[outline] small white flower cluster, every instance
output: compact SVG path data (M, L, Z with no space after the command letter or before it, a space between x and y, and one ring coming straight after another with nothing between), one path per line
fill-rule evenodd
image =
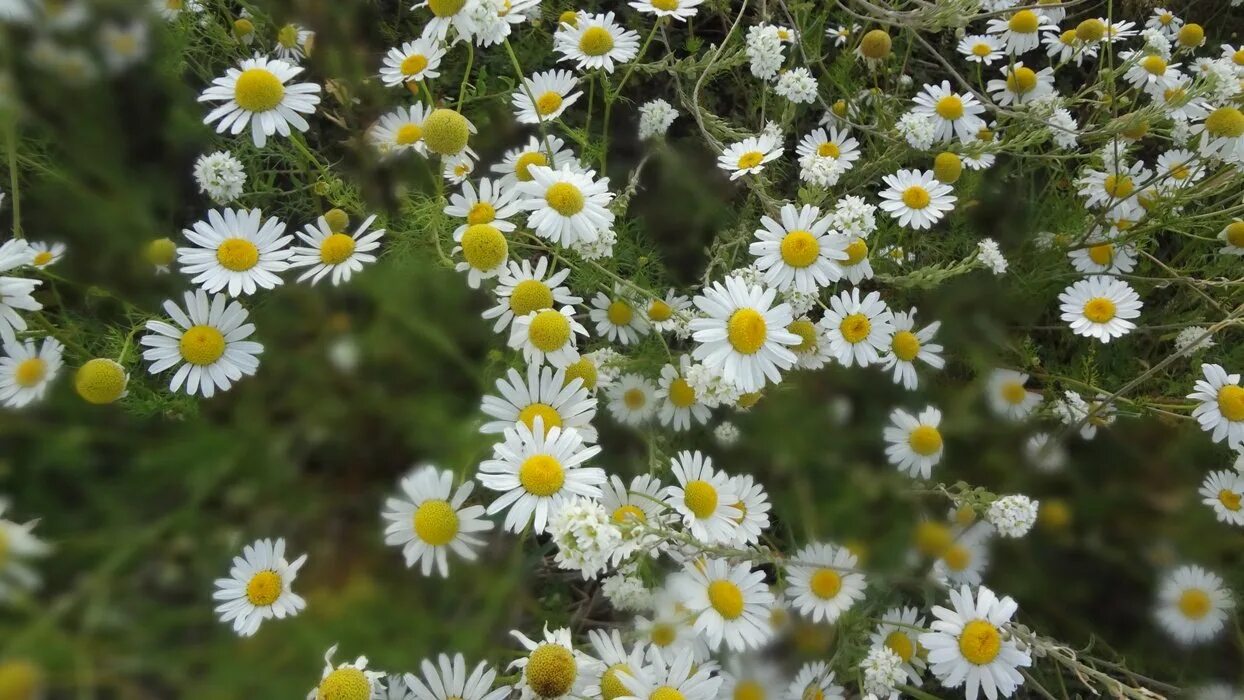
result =
M758 24L749 27L746 39L746 51L750 64L751 73L757 78L767 81L773 79L777 74L785 60L782 41L777 27L767 24Z
M555 560L559 567L579 571L585 580L593 578L608 567L610 560L623 554L619 549L623 543L622 533L610 520L610 514L596 501L584 498L578 498L559 508L549 521L549 530L552 541L558 546Z
M639 107L639 139L647 139L665 135L678 113L667 101L658 98L645 103Z
M990 238L986 238L978 242L978 258L983 265L995 275L1003 275L1007 270L1008 266L1008 262L1002 254L997 242Z
M198 157L194 166L194 177L201 191L207 194L217 204L228 204L241 197L247 177L244 166L233 154L227 151L218 151Z
M1019 538L1027 534L1036 522L1039 502L1020 494L999 497L990 504L986 517L988 522L1004 537Z

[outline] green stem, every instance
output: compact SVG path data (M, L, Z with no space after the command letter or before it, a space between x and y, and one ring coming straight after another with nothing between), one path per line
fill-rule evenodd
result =
M6 117L5 138L10 182L13 216L13 239L23 239L23 234L21 223L21 204L18 162L18 145L15 114L11 114Z
M460 87L457 100L455 104L460 109L464 98L466 89L473 65L474 57L474 52L473 43L467 42L468 53L466 65Z

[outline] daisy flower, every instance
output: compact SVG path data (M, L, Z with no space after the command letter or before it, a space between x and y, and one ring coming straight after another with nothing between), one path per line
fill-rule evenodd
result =
M1204 431L1211 432L1212 442L1219 442L1225 439L1230 447L1238 450L1244 443L1244 389L1239 384L1241 374L1229 374L1218 364L1202 364L1201 369L1205 378L1195 382L1194 391L1186 397L1201 402L1192 412Z
M648 302L645 312L653 328L659 332L675 331L681 328L686 329L689 319L689 314L692 304L691 299L685 295L681 295L671 288L666 293L664 298L653 298Z
M614 214L607 208L615 195L608 191L609 180L606 176L597 180L595 170L577 171L569 164L561 164L557 170L533 164L527 167L532 180L517 184L518 196L517 206L521 209L531 211L527 224L537 235L559 245L570 246L580 241L592 242L597 240L603 232L611 229L614 222Z
M787 203L780 211L780 222L766 215L761 218L762 228L755 231L756 240L749 245L749 252L757 257L756 266L762 271L765 284L780 291L795 290L800 292L811 293L840 279L842 274L838 261L847 260L845 237L830 229L830 216L822 217L820 208L809 204L799 208Z
M966 61L979 63L986 66L1003 57L1004 42L996 36L987 34L983 35L969 35L960 40L956 48Z
M147 347L142 357L150 363L149 372L154 375L177 366L170 384L170 391L176 392L184 386L186 393L211 398L217 390L225 391L244 376L253 375L260 364L257 356L264 350L261 344L247 340L255 331L254 324L245 323L248 313L239 302L229 300L223 293L210 296L201 289L184 294L185 311L171 300L166 300L162 307L176 325L153 319L147 321L145 328L151 332L140 339L140 344Z
M712 412L708 407L699 401L695 389L688 383L686 376L691 367L691 358L687 355L681 355L678 365L668 364L662 367L654 397L659 406L658 416L662 425L671 427L675 432L689 430L693 423L702 425L708 422Z
M314 39L314 32L306 29L299 25L291 23L283 26L278 30L276 45L274 49L274 56L295 65L309 54L311 44Z
M543 641L535 641L516 630L510 632L527 651L527 655L513 662L509 668L520 670L520 678L516 685L521 694L522 700L556 700L569 697L581 698L595 663L591 657L575 649L570 631L567 627L551 631L545 626Z
M644 14L655 14L657 18L670 17L677 21L684 22L697 13L697 8L704 0L641 0L629 3L631 7Z
M1139 219L1143 212L1138 201L1138 184L1148 181L1151 174L1141 161L1128 166L1121 163L1117 163L1103 171L1089 170L1075 183L1079 186L1079 194L1086 198L1086 206L1103 208L1125 218Z
M1239 256L1244 255L1244 220L1235 219L1221 230L1218 235L1219 240L1224 241L1224 246L1220 250L1222 253Z
M824 661L807 662L800 670L787 689L785 700L844 700L845 696L843 687L835 683L835 674Z
M716 700L723 679L716 673L714 664L698 663L692 648L683 648L667 660L663 654L651 654L649 663L632 668L631 673L619 675L619 679L628 692L623 696L637 700L668 700L673 697L682 700Z
M735 539L742 512L735 504L740 503L739 495L733 489L734 485L725 473L714 470L711 458L698 452L681 451L672 461L672 468L677 484L666 487L665 502L683 517L683 524L696 540L709 544L719 544L731 542Z
M790 347L796 358L796 366L802 369L819 369L834 360L835 356L825 328L814 323L807 316L796 319L786 329L800 338L800 344Z
M633 477L628 488L618 476L613 475L603 488L601 504L610 515L610 520L620 531L624 540L629 545L636 546L651 539L653 546L663 547L660 535L646 533L644 527L662 527L668 519L667 510L663 497L664 487L658 479L645 474ZM622 548L618 555L630 555L632 546Z
M1040 27L1049 21L1046 17L1031 10L1024 9L1016 12L1006 19L996 18L989 20L986 29L986 33L998 35L1001 41L1005 44L1007 53L1016 56L1021 55L1039 46L1040 40Z
M1091 44L1087 44L1079 38L1074 28L1064 31L1055 25L1042 25L1043 34L1042 41L1046 46L1046 52L1052 64L1061 65L1073 60L1077 66L1081 66L1086 58L1096 58L1098 47Z
M1031 666L1031 656L1017 646L1016 642L1005 629L1018 607L1009 596L999 600L989 588L979 587L974 597L971 587L965 586L949 592L951 607L935 606L931 610L936 619L930 624L931 632L919 634L918 643L929 651L927 659L933 673L946 688L964 687L967 700L975 700L981 689L992 700L999 694L1009 698L1024 681L1018 668Z
M688 581L681 595L682 604L695 616L694 629L704 637L710 649L719 649L723 642L730 651L739 652L760 647L772 637L773 630L769 623L769 611L776 599L765 582L765 571L753 570L749 561L733 564L723 559L701 559L693 562L684 571Z
M426 38L422 38L406 42L399 47L389 49L378 74L386 86L396 87L412 81L419 81L439 77L438 68L445 53L442 43Z
M332 659L338 647L334 644L325 654L325 665L320 683L307 694L307 700L326 700L340 698L350 698L350 700L383 700L384 689L382 679L386 676L383 672L367 670L368 659L364 656L358 656L355 661L334 665Z
M1004 79L992 79L986 84L986 89L997 103L1002 106L1026 104L1045 97L1053 93L1053 69L1049 67L1036 71L1026 66L1021 62L1003 67Z
M1209 473L1199 490L1203 503L1212 508L1218 521L1240 526L1244 524L1244 474L1238 471L1222 470Z
M457 244L450 254L462 253L462 261L456 264L455 271L467 272L467 284L473 289L479 288L481 281L495 277L505 269L508 261L509 248L507 239L499 228L492 224L475 224L454 235L454 239Z
M745 657L733 656L725 659L725 669L718 671L723 683L718 696L724 700L782 700L782 694L784 690L781 670L771 661L750 656Z
M568 268L549 274L550 266L548 257L541 256L536 261L534 268L529 260L513 261L498 275L497 284L493 291L499 303L482 313L484 319L497 319L492 330L499 333L509 327L514 319L526 316L531 313L560 306L566 306L581 303L583 298L572 295L568 287L563 284L570 272Z
M440 654L435 665L427 658L420 663L422 677L409 673L404 674L403 681L410 691L414 700L503 700L510 696L511 688L507 684L493 689L497 672L485 662L478 663L468 675L466 662L463 654L455 654L452 658L445 654ZM390 694L396 678L389 681Z
M610 414L620 423L630 426L638 426L652 416L656 409L656 387L649 379L637 374L624 374L607 389Z
M216 579L213 599L221 602L216 609L222 622L232 622L235 633L245 637L254 635L264 620L276 618L294 617L307 606L302 597L292 592L291 585L307 558L305 554L290 563L285 558L285 540L279 538L274 540L262 539L244 547L242 556L234 557L228 578Z
M588 331L574 319L574 308L568 305L559 308L548 308L531 312L524 316L516 316L511 325L508 345L523 352L525 361L529 364L540 364L546 361L554 367L564 368L579 360L576 335L588 336Z
M858 236L847 236L849 242L846 247L847 259L840 262L845 277L855 286L865 279L872 279L874 272L868 257L869 249L865 238Z
M623 678L634 676L635 670L645 666L645 644L637 643L628 651L619 631L615 629L608 634L601 630L594 629L588 631L588 636L594 652L593 661L599 662L592 665L584 697L605 700L617 700L631 695L631 691L623 684Z
M1244 115L1239 108L1224 106L1210 111L1200 123L1194 124L1191 129L1191 134L1199 137L1199 151L1202 156L1209 158L1218 158L1229 163L1244 163Z
M1068 251L1068 257L1077 271L1088 274L1127 274L1135 268L1136 260L1135 247L1129 244L1118 244L1106 240Z
M718 167L731 173L730 179L735 180L747 174L756 174L764 170L764 165L782 156L783 150L780 141L768 133L753 137L749 137L740 142L728 146L718 158Z
M1123 52L1119 58L1130 64L1123 77L1135 88L1149 92L1162 92L1169 88L1178 86L1182 81L1183 76L1179 69L1180 63L1170 63L1162 56L1137 52Z
M1025 385L1029 378L1029 374L1007 369L995 369L989 375L986 391L990 406L995 414L1013 421L1018 421L1027 418L1041 402L1042 398L1040 393L1028 390Z
M976 523L958 534L937 556L930 573L933 578L944 585L979 585L989 563L989 551L987 545L994 532L993 527L986 523Z
M443 210L446 215L466 220L454 232L454 236L463 233L470 226L480 224L489 224L503 232L512 232L517 226L507 220L519 211L514 199L516 193L513 188L502 187L499 183L485 177L480 180L478 189L468 181L463 184L461 193L450 194L449 203Z
M423 139L424 134L423 125L431 110L421 102L407 107L401 107L380 117L376 123L369 128L366 135L368 140L382 157L393 157L412 150L422 156L428 155L426 145Z
M1159 155L1156 161L1155 171L1162 179L1158 186L1164 189L1176 189L1188 186L1197 182L1207 173L1205 167L1197 155L1190 151L1183 149L1173 149L1164 152Z
M261 210L208 210L207 221L194 222L192 229L183 229L183 235L196 247L178 247L177 254L182 273L194 276L191 281L210 293L227 290L228 295L253 294L259 289L273 289L284 282L277 274L288 269L288 260L294 252L288 247L294 236L284 235L285 223L272 216L264 222Z
M887 187L879 193L883 200L879 206L904 227L919 230L930 228L952 210L957 199L952 193L952 187L937 180L934 171L900 170L896 173L882 178Z
M648 320L644 314L636 310L634 303L626 294L620 285L615 283L613 295L609 296L598 292L592 303L593 307L590 311L589 318L596 324L595 329L597 335L603 339L619 342L624 346L638 343L640 338L649 332Z
M860 156L859 143L847 131L832 127L827 131L822 126L805 135L795 149L801 166L818 159L831 159L841 164L843 170L850 170Z
M975 140L980 129L985 128L985 122L979 115L985 111L985 107L970 93L956 93L950 89L950 82L945 80L939 85L925 85L920 93L914 97L915 111L932 119L935 125L935 138L941 141L948 141L957 136L961 142L966 143Z
M864 575L857 570L858 560L847 548L829 544L812 543L798 551L786 566L788 594L793 596L792 604L802 614L815 622L833 623L858 601L863 599L866 584Z
M422 37L425 40L445 43L451 28L455 30L458 38L470 40L476 27L468 14L472 3L462 0L425 0L412 6L411 9L428 8L433 16L424 26Z
M561 23L554 36L554 50L562 56L558 60L574 62L580 70L603 70L607 73L612 73L616 64L627 63L635 58L639 49L639 33L624 28L616 22L614 13L594 14L579 12L575 24Z
M33 255L30 264L35 267L41 269L48 267L60 261L64 254L67 248L64 243L57 242L53 243L43 242L30 242L29 249Z
M254 145L263 148L268 137L277 134L289 137L292 128L306 132L310 126L301 114L312 114L320 101L320 86L313 83L288 83L304 69L281 60L257 56L242 61L237 68L230 68L223 77L216 78L197 100L201 102L224 102L205 117L204 124L218 123L216 127L218 133L230 132L236 136L250 124Z
M1224 626L1230 612L1235 606L1231 591L1224 586L1222 578L1198 566L1181 566L1167 575L1159 586L1157 619L1169 634L1181 643L1188 645L1208 641L1217 635Z
M154 10L164 19L170 21L176 20L182 13L197 14L202 12L203 8L201 4L198 0L152 0L151 5Z
M422 576L430 576L435 565L441 577L448 577L447 553L451 550L465 560L474 561L477 557L474 550L484 543L475 533L493 530L493 522L482 518L486 509L479 505L462 507L473 488L473 482L468 481L453 490L454 472L425 465L406 476L399 482L404 497L391 497L386 500L382 517L389 522L385 530L385 544L402 546L407 568L421 563Z
M1145 25L1147 29L1156 29L1160 31L1169 39L1174 39L1184 24L1183 20L1165 8L1158 7L1153 9L1150 17L1147 21Z
M902 409L895 409L890 416L891 426L885 428L883 435L888 445L886 449L887 459L901 471L914 478L930 479L932 467L941 461L944 448L942 434L938 431L942 413L931 405L914 417Z
M32 297L33 290L42 284L42 280L36 280L0 275L0 340L12 341L16 339L15 331L24 331L27 327L25 320L19 315L18 310L38 311L44 307ZM12 239L0 245L0 273L7 272L33 263L35 253L24 239Z
M378 249L385 230L366 231L377 217L373 214L363 221L352 234L332 231L329 223L323 215L313 224L307 224L302 232L295 232L299 239L307 245L293 247L289 263L290 268L308 267L297 279L298 283L309 279L313 285L326 276L330 276L334 286L349 281L352 275L362 270L365 263L374 263L377 259L374 252Z
M576 429L554 427L545 431L542 418L536 416L534 429L521 422L505 430L503 440L493 446L493 458L481 463L476 477L485 487L503 493L488 506L487 513L492 515L508 508L504 524L506 530L517 533L524 529L534 516L533 530L535 534L543 533L550 515L566 501L577 495L592 498L601 496L599 485L607 481L603 470L582 465L601 451L600 446L584 446L582 438Z
M546 433L554 427L574 428L586 444L596 443L597 433L591 424L596 412L596 399L589 394L581 379L569 379L564 369L554 369L547 366L528 365L526 380L513 368L509 369L506 376L496 381L499 396L484 396L481 407L482 412L495 420L486 423L479 429L482 434L500 434L520 421L533 431L535 418L542 418Z
M20 408L44 398L48 388L62 367L63 346L56 338L46 337L40 347L31 338L22 342L15 339L3 343L4 356L0 356L0 401L8 408Z
M859 288L853 288L830 298L830 305L819 322L828 337L832 353L846 368L857 364L862 367L881 362L881 354L890 350L894 333L893 315L876 291L871 292L861 300Z
M530 168L536 166L559 168L567 165L573 170L580 170L581 166L571 150L563 148L564 143L561 139L550 135L541 140L533 135L525 146L509 150L504 155L501 163L492 166L491 171L502 175L500 183L502 189L509 189L518 183L532 182L533 178Z
M884 646L896 654L902 661L902 669L911 685L918 687L921 682L921 676L926 667L926 660L921 656L917 640L919 631L926 628L926 621L915 607L889 608L882 616L879 624L870 636L870 643L872 647Z
M724 381L737 385L744 392L758 391L768 382L777 383L781 381L780 371L791 367L796 359L789 346L800 344L800 338L786 329L793 319L789 304L774 304L777 291L748 283L738 276L729 276L723 282L715 282L693 301L706 317L692 319L690 323L693 338L698 344L692 356L710 368L721 371Z
M578 80L569 70L550 70L534 74L532 78L524 79L524 86L516 89L512 97L512 105L517 119L520 123L537 124L556 119L582 96L582 92L573 92L578 84Z
M651 619L638 614L634 619L634 636L649 645L649 655L658 654L668 658L675 656L684 648L693 648L697 659L708 659L710 654L705 641L693 627L693 619L684 606L676 591L671 589L670 583L685 584L686 580L678 573L667 579L666 588L657 591L652 607L653 613ZM681 586L676 586L678 592L684 590Z
M1062 320L1070 325L1071 330L1078 335L1095 338L1104 343L1127 334L1136 327L1132 319L1139 317L1142 304L1136 292L1125 282L1117 278L1106 276L1093 276L1074 283L1063 291L1059 297Z
M745 474L731 477L728 488L738 494L739 500L735 505L741 514L737 521L738 525L735 540L735 544L744 547L758 543L763 532L770 524L769 512L772 507L763 486L750 475Z
M918 331L914 330L916 309L912 308L909 312L894 312L892 321L894 333L887 353L882 359L884 369L893 370L893 378L895 382L903 385L907 390L915 390L918 385L918 377L915 364L918 360L936 369L944 368L944 360L940 354L943 349L942 345L931 342L940 327L940 321L933 322Z
M8 601L13 599L20 593L32 591L40 585L40 575L27 563L31 559L44 556L50 551L50 547L32 533L39 521L31 521L24 524L19 524L3 517L9 505L8 500L0 496L0 542L4 542L5 556L0 563L0 601Z

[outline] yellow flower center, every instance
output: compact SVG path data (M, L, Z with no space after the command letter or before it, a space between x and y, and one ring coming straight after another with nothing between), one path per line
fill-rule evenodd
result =
M523 182L528 182L533 179L529 169L530 166L547 166L549 162L547 157L544 153L537 151L533 151L521 154L516 160L515 167L515 174L518 181Z
M1003 399L1008 403L1014 405L1020 404L1027 397L1027 392L1023 384L1017 381L1011 381L1003 384L1000 393Z
M649 306L647 311L649 319L658 323L669 320L673 314L673 309L669 304L662 300L653 300Z
M293 25L285 25L278 31L278 43L283 47L287 49L291 49L297 46L298 42L298 28Z
M678 0L651 0L653 7L660 10L669 12L678 9L679 5Z
M684 408L692 406L696 400L696 392L683 377L677 377L670 383L668 398L673 405L680 408Z
M1238 66L1244 66L1244 47L1235 51L1232 56L1232 61Z
M786 234L782 240L780 246L781 257L787 265L797 268L806 268L816 261L820 253L820 245L816 238L807 230L795 230Z
M245 18L238 18L233 23L233 29L236 35L240 37L246 37L250 35L254 32L254 26L252 22Z
M810 321L806 319L797 319L788 326L786 330L800 337L800 343L790 349L797 354L807 354L815 351L818 346L818 339L815 325Z
M545 643L538 646L530 653L524 673L528 686L537 697L552 698L564 696L572 689L578 673L577 665L573 653L561 644Z
M1095 42L1101 40L1104 36L1106 32L1106 26L1101 20L1094 18L1090 18L1085 20L1078 24L1075 31L1078 39L1084 42L1089 43Z
M912 185L904 190L902 194L902 201L908 208L919 210L925 208L930 204L931 198L929 192L923 187L919 185Z
M899 656L904 663L909 662L913 656L915 651L915 646L908 635L901 631L896 630L890 633L886 638L884 642L885 646Z
M884 58L890 53L892 42L890 35L882 29L874 29L865 34L861 40L859 50L860 54L866 58L876 60Z
M685 696L681 692L674 688L669 686L661 686L651 693L648 700L685 700Z
M1227 489L1223 489L1218 492L1217 498L1224 508L1231 511L1239 511L1242 506L1242 494Z
M666 623L656 623L651 628L649 634L649 638L652 644L662 648L667 647L675 642L677 638L677 630L673 625Z
M747 409L756 405L762 397L762 393L758 391L756 392L748 392L740 395L736 402L736 406L740 408Z
M825 695L823 690L816 682L808 685L801 694L801 700L825 700Z
M915 334L910 331L899 331L894 336L892 343L892 352L898 359L906 362L910 362L916 358L921 348L921 343Z
M406 76L414 76L420 74L428 67L429 63L427 57L421 54L412 54L404 58L400 66L401 72Z
M563 97L558 93L554 91L547 91L538 97L535 102L537 113L541 116L548 116L560 108L563 102Z
M462 237L460 243L464 259L472 267L478 270L486 271L495 269L505 261L508 253L508 244L503 234L496 227L486 224L477 224L467 228Z
M1106 243L1090 247L1087 252L1088 256L1092 262L1098 265L1105 266L1111 264L1113 257L1114 244Z
M952 544L953 538L949 528L944 524L932 521L923 521L917 525L914 534L914 539L917 549L928 556L940 556Z
M745 680L740 680L736 683L731 700L766 700L766 694L763 686L758 681L747 679Z
M546 190L545 198L548 205L558 213L566 217L571 217L582 211L585 205L585 198L582 192L575 185L565 182L556 182Z
M52 261L53 257L53 253L49 251L39 251L34 258L33 264L41 267L46 265Z
M975 522L977 515L975 510L971 505L965 504L957 508L954 515L955 522L965 527Z
M1244 247L1244 221L1235 221L1227 226L1225 230L1226 239L1232 245L1236 247Z
M1219 388L1217 396L1217 403L1221 414L1230 421L1244 421L1244 388L1233 384L1229 384Z
M822 157L834 158L838 158L841 153L839 146L833 142L827 141L820 144L817 148L818 155Z
M255 266L259 259L259 250L252 242L239 238L228 238L221 243L216 252L216 257L220 265L228 270L238 272L249 270Z
M1207 133L1214 137L1235 138L1244 135L1244 114L1239 109L1232 107L1220 107L1205 118L1204 125Z
M400 126L395 133L394 140L395 144L402 146L416 144L423 136L423 130L420 125L412 122L408 122Z
M14 373L14 380L18 386L25 388L30 388L39 384L45 378L47 369L45 361L37 357L33 357L25 360L18 364Z
M694 480L687 483L684 489L684 502L687 508L699 519L707 519L715 512L718 504L718 494L714 487L708 482L703 480Z
M861 313L854 313L845 317L840 324L840 331L843 337L848 343L855 344L863 341L871 334L871 322L865 314Z
M600 685L602 700L614 700L618 698L633 695L618 676L622 675L632 676L632 671L626 663L619 663L609 667L601 676Z
M320 245L320 258L322 263L329 265L337 265L349 259L355 249L355 241L351 236L341 233L334 233L324 239Z
M1112 197L1118 199L1123 199L1131 195L1134 190L1134 184L1131 178L1127 176L1117 176L1113 174L1106 176L1103 185L1104 190Z
M929 456L938 452L942 447L942 438L937 428L926 425L920 425L911 431L908 439L909 445L913 451L922 456Z
M577 362L571 364L566 368L565 381L567 385L576 378L581 380L585 389L590 391L596 388L598 380L598 372L596 367L587 356L581 356Z
M1172 164L1168 169L1168 174L1173 178L1181 181L1186 179L1193 173L1186 163L1181 163Z
M634 315L632 307L626 302L621 300L616 300L611 302L607 308L606 313L607 318L610 323L616 326L625 326L631 323Z
M535 347L546 353L564 347L570 339L571 333L571 327L568 319L555 309L545 309L537 313L530 323L528 332L530 341Z
M712 581L709 585L707 591L710 604L725 620L733 620L739 618L744 610L744 599L741 589L734 583L728 580L720 579Z
M276 75L267 69L259 68L251 68L242 72L237 78L234 93L234 100L240 108L246 111L257 113L267 112L274 109L282 102L285 92L284 84Z
M646 523L646 515L641 509L634 505L627 504L619 507L613 513L611 517L612 522L619 525L630 523Z
M1148 55L1140 61L1140 66L1149 73L1154 75L1161 76L1165 74L1167 67L1167 62L1159 56L1153 55Z
M861 262L867 257L868 251L868 247L863 238L856 238L847 246L846 251L848 257L844 264L847 266L853 266Z
M954 95L948 95L939 99L935 106L935 110L938 115L947 120L953 121L961 118L964 114L964 107L962 99Z
M279 574L271 570L263 570L254 574L248 582L246 588L247 599L253 606L263 607L272 605L279 598L283 588L283 583Z
M363 672L357 668L345 667L330 672L321 682L317 691L316 700L370 700L372 693L371 684Z
M981 58L989 56L993 52L993 48L989 43L975 43L971 48L971 53L976 56Z
M604 28L597 26L588 27L582 34L579 43L580 50L587 56L602 56L610 52L614 47L614 40L611 34Z
M947 184L952 184L958 181L961 176L963 167L961 158L957 154L949 152L942 152L937 155L934 160L934 175L941 182Z
M212 365L224 354L226 347L225 339L222 333L214 327L206 325L196 325L185 331L179 342L180 353L185 361L191 364L202 366Z
M819 598L825 600L831 599L840 592L842 585L842 580L838 573L833 570L826 568L819 568L811 575L809 583L809 588L814 595Z
M848 110L848 106L845 100L839 98L831 107L831 112L838 117L845 117Z
M1037 14L1030 10L1021 10L1013 15L1008 22L1008 27L1011 32L1022 34L1030 34L1037 31L1039 24L1039 18Z
M524 316L534 311L551 308L554 301L553 292L545 283L532 279L521 281L514 287L509 299L509 307L516 316Z
M540 402L534 402L520 410L518 417L529 429L534 430L536 418L541 418L544 426L543 430L546 435L553 427L561 427L563 423L559 413L550 405Z
M727 325L728 340L733 349L741 354L750 355L754 354L762 348L767 336L767 324L762 314L751 308L741 308L732 313Z
M1180 106L1187 97L1187 91L1182 88L1169 88L1163 91L1163 100L1174 106Z
M1200 620L1208 614L1212 607L1212 602L1207 592L1201 589L1191 588L1182 592L1177 602L1178 609L1186 617L1193 620Z
M349 216L345 211L339 208L333 208L324 213L323 217L330 231L335 232L341 232L346 230L349 226Z
M968 547L958 544L953 544L946 548L941 557L949 570L957 572L963 571L971 564L971 551Z
M458 515L446 500L427 500L419 506L413 517L413 525L416 535L426 544L434 546L442 546L451 542L458 533L459 525Z
M564 470L560 462L555 458L546 454L538 454L527 458L521 465L519 471L519 480L524 489L530 493L540 497L548 497L558 492L564 484L565 480Z
M176 246L174 242L167 238L161 238L150 241L146 247L144 253L147 260L153 265L164 266L171 264L175 256L176 250Z
M1086 302L1083 309L1084 316L1089 320L1095 323L1106 323L1115 317L1116 311L1116 305L1109 299L1102 297L1095 297Z
M451 17L455 15L464 7L466 0L429 0L429 8L436 17Z
M424 133L424 140L428 148L434 153L447 156L457 155L466 148L470 132L470 126L465 117L453 110L445 108L440 108L433 111L425 120L423 125Z
M125 391L127 381L124 368L113 360L102 358L94 358L82 365L75 374L75 391L87 402L99 405L111 403L119 399Z
M764 154L759 151L749 151L744 153L738 158L737 165L737 169L744 170L754 168L758 166L763 162Z
M1177 35L1177 40L1180 45L1185 48L1195 48L1204 43L1205 37L1205 32L1201 25L1194 23L1189 23L1180 29Z
M1006 76L1006 88L1013 93L1020 94L1025 94L1035 88L1038 82L1036 73L1028 67L1022 66L1018 66Z
M993 661L999 653L1001 648L1001 633L994 625L987 621L978 619L967 623L962 630L959 641L959 648L965 659L976 665L986 665Z
M637 411L643 408L647 402L647 397L644 391L639 388L631 388L624 392L623 397L623 401L627 408L633 411Z

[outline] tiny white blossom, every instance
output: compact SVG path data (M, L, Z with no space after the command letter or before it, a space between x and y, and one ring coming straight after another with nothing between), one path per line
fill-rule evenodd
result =
M243 164L228 151L218 151L213 153L200 156L194 166L194 176L201 192L208 194L217 204L228 204L242 195L247 176Z
M666 101L662 99L655 99L641 105L639 109L640 116L639 123L639 137L641 140L665 135L671 124L678 115L677 111Z
M557 510L549 519L549 533L558 550L554 559L560 568L580 571L585 580L593 577L606 568L616 549L623 544L622 532L611 522L609 513L597 502L588 498L578 497Z
M1025 536L1036 522L1039 502L1020 494L1000 497L990 505L986 515L987 521L995 527L1000 535L1006 537L1017 538Z
M983 264L995 275L1003 275L1007 270L1008 266L1008 262L1002 254L996 241L990 238L986 238L978 242L978 259Z

